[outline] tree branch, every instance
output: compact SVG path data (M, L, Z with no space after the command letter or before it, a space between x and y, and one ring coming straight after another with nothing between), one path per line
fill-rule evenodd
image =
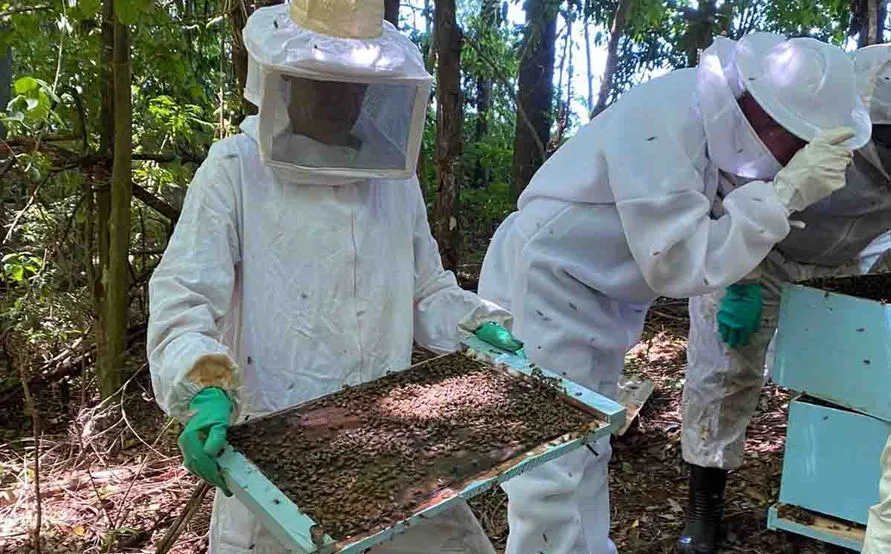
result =
M27 380L10 386L1 391L0 404L5 404L22 392L24 383L35 388L78 373L95 360L97 344L84 345L83 341L79 339L61 353L42 364L34 375ZM126 339L128 348L145 337L146 329L146 323L138 323L129 327L126 332Z
M138 184L132 183L132 189L133 195L144 204L164 216L173 223L176 223L180 215L180 211L163 200L159 198Z
M207 483L202 481L193 489L192 493L183 510L158 544L156 550L156 554L167 554L175 543L187 524L198 510L205 496L210 489L210 487Z
M32 12L40 11L44 11L52 9L52 6L48 5L39 5L41 6L36 6L17 8L10 9L4 12L0 12L0 18L8 17L14 15Z
M6 244L12 236L21 218L33 204L43 184L47 181L49 176L47 178L40 182L35 188L24 207L18 212L9 226L4 239L0 244Z
M25 372L24 363L19 365L19 371L24 393L26 414L31 416L32 422L32 428L34 445L33 460L33 474L35 498L35 521L32 538L33 542L33 547L36 554L41 554L42 504L40 482L41 477L40 472L40 424L39 415L32 395L28 383L28 377Z
M154 161L160 163L170 163L175 162L199 164L205 160L205 155L196 154L187 154L183 155L171 154L141 153L134 153L131 158L135 161Z
M606 65L603 75L597 103L589 115L592 119L605 110L608 104L610 93L612 88L613 80L618 64L618 49L619 41L625 30L625 23L626 15L633 0L619 0L611 25L610 32L610 36L607 47L607 52Z

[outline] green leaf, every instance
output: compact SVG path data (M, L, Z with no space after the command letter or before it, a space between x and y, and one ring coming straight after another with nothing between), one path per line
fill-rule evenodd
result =
M127 25L134 25L139 19L140 15L147 12L152 6L152 0L114 0L114 6L115 12L120 23Z
M23 77L16 80L14 84L14 92L19 95L23 95L33 91L36 89L39 89L39 81L32 77Z
M78 0L78 6L82 19L90 19L94 17L98 12L101 6L101 0Z
M1 119L8 122L15 122L22 123L25 118L25 114L20 111L9 112L6 116L0 118Z

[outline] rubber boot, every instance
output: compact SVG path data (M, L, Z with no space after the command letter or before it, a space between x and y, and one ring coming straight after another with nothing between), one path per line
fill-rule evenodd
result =
M690 465L689 496L685 528L679 542L678 554L717 554L721 536L721 532L727 471L722 469L714 468L707 468Z

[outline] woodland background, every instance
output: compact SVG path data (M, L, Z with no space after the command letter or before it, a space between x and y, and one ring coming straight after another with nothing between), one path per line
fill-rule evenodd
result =
M240 32L251 11L269 2L241 0L0 0L0 441L0 552L152 551L188 499L195 481L180 468L174 441L179 427L153 405L144 352L148 281L175 226L189 181L213 142L238 132L238 123L256 109L242 98L247 59ZM670 70L695 65L700 51L718 34L736 38L756 29L819 38L851 49L888 40L885 0L418 0L386 1L387 17L417 43L435 80L418 172L445 265L473 290L487 242L541 162L587 121L636 84ZM632 431L617 441L613 472L614 532L623 552L667 552L680 527L684 477L678 449L678 392L683 375L686 318L684 302L661 299L651 314L645 339L628 357L628 369L655 380L659 388ZM768 389L750 436L749 461L731 484L730 547L739 552L830 551L821 546L764 531L764 509L774 498L783 445L785 390ZM496 544L504 544L504 497L496 492L473 505ZM206 547L207 499L175 548L193 553Z

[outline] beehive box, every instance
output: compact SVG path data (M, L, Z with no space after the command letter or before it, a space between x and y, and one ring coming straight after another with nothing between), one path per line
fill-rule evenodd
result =
M891 274L818 280L784 287L781 305L773 376L774 382L804 394L790 404L780 497L780 502L769 510L768 528L785 530L859 551L869 506L877 501L880 472L879 458L891 427L891 305Z
M231 428L229 447L219 460L231 489L287 547L297 552L360 552L391 537L414 524L538 465L608 434L620 426L625 415L622 407L588 390L472 338L467 341L474 359L464 354L436 358L371 383L349 389Z
M788 285L784 288L780 312L773 380L783 386L891 422L891 303L891 273L840 279L831 279L796 285Z
M880 457L891 428L891 424L873 417L825 404L803 397L790 404L780 501L784 504L796 506L863 525L867 522L868 508L879 501L878 483L881 477Z

